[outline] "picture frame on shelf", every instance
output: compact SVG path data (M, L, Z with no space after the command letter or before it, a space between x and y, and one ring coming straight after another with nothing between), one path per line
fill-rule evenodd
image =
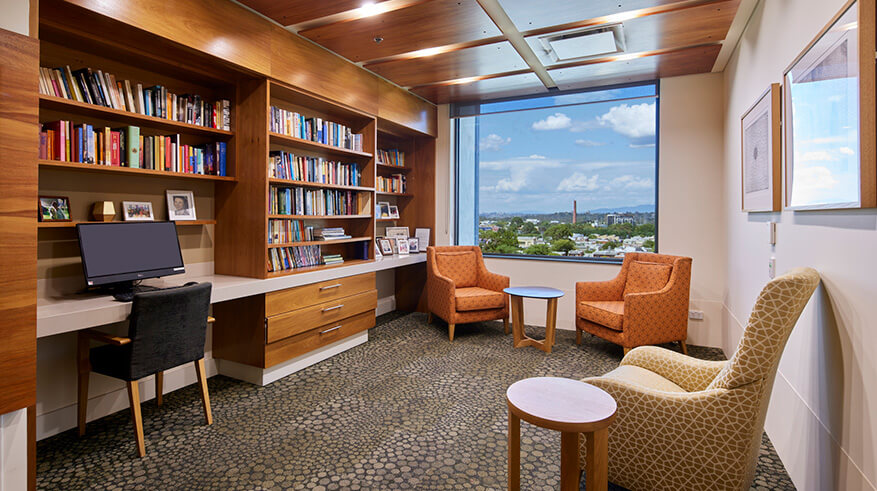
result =
M122 201L123 221L154 221L154 214L152 202L130 201Z
M40 222L71 222L70 207L70 202L68 197L64 196L38 196L38 216Z
M168 213L170 221L185 221L196 220L195 200L192 191L178 190L169 190L166 192L167 196Z
M399 237L395 238L396 243L396 247L399 255L409 255L409 244L407 238Z
M391 240L387 238L380 238L380 244L382 255L389 256L394 254L394 249Z
M430 228L415 228L415 236L418 240L419 250L421 252L426 252L429 245L430 237Z
M374 241L375 255L375 259L382 258L383 256L382 252L381 254L380 238L376 237Z
M419 242L418 238L414 237L411 237L407 239L408 244L408 248L410 254L419 253Z
M390 205L389 208L389 218L397 219L400 218L398 207L395 205Z
M774 82L741 117L742 157L741 161L742 209L746 212L768 212L781 210L782 129L781 124L781 85Z
M407 238L410 236L408 227L385 227L385 236L389 238L393 238L400 237Z
M390 218L390 214L389 209L390 205L389 202L377 202L377 208L376 212L377 214L377 218L385 219Z

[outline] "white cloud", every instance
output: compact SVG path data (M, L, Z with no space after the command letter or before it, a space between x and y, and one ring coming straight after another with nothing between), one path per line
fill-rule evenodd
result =
M526 157L518 157L510 159L494 161L483 161L479 163L481 170L498 171L508 171L508 176L502 177L492 186L481 186L481 191L498 193L507 192L518 192L524 190L531 181L530 177L533 172L551 168L557 168L563 165L560 161L536 154Z
M541 155L534 154L526 157L517 157L508 159L491 161L482 161L478 163L482 170L491 170L495 171L508 170L516 168L525 168L529 169L538 168L555 168L564 165L560 160L553 159L549 159Z
M572 124L572 119L562 113L555 113L554 115L550 115L544 119L532 123L532 129L540 131L565 129L570 127Z
M851 155L855 155L855 151L848 147L840 147L838 150L841 154L853 156Z
M591 147L602 146L608 144L605 142L601 142L585 139L578 139L574 141L578 145L586 147Z
M497 151L501 149L503 146L508 145L511 141L511 137L504 138L499 135L491 133L487 136L482 138L479 143L479 147L481 151L488 150Z
M809 152L804 152L800 157L796 157L797 160L801 162L831 161L837 160L828 152L826 151L813 151Z
M600 175L596 174L590 176L577 172L576 172L560 181L556 191L565 192L594 191L599 188L598 180Z
M651 148L656 146L656 144L654 143L640 144L634 144L632 143L628 145L630 146L628 147L636 149L641 148Z
M651 189L653 186L653 181L649 178L644 178L632 175L625 175L614 178L611 183L616 187L620 187L626 190L634 190Z
M533 154L528 157L529 159L540 160L545 160L547 157L537 154Z
M655 103L643 103L635 105L622 104L611 108L608 112L597 118L598 122L604 127L608 127L621 134L631 138L641 138L655 135L656 131L656 107Z

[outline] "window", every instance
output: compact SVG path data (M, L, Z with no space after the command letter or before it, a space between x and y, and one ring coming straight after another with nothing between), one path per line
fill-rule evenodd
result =
M455 128L456 182L456 244L480 246L485 255L597 261L619 261L626 252L656 252L657 154L658 84L651 82L646 84L605 88L521 99L454 105L451 110Z

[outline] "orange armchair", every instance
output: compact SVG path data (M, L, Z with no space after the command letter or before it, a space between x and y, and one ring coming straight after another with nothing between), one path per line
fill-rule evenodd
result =
M685 257L646 253L627 253L624 258L620 272L614 279L602 282L576 282L576 343L581 344L581 332L585 331L623 347L625 353L638 346L679 341L683 352L687 354L686 345L692 258Z
M504 323L505 333L509 332L509 317L508 296L502 290L509 287L509 277L491 273L486 269L480 248L476 246L430 246L427 250L427 279L429 322L434 314L447 322L449 326L449 339L453 342L455 325L459 323L467 323L502 319Z

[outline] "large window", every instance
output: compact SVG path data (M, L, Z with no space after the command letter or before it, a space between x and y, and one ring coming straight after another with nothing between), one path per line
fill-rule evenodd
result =
M452 115L455 119L456 191L456 243L463 245L480 245L485 255L592 260L619 260L627 252L656 252L657 154L658 84L654 83L617 87L531 98L452 106Z

